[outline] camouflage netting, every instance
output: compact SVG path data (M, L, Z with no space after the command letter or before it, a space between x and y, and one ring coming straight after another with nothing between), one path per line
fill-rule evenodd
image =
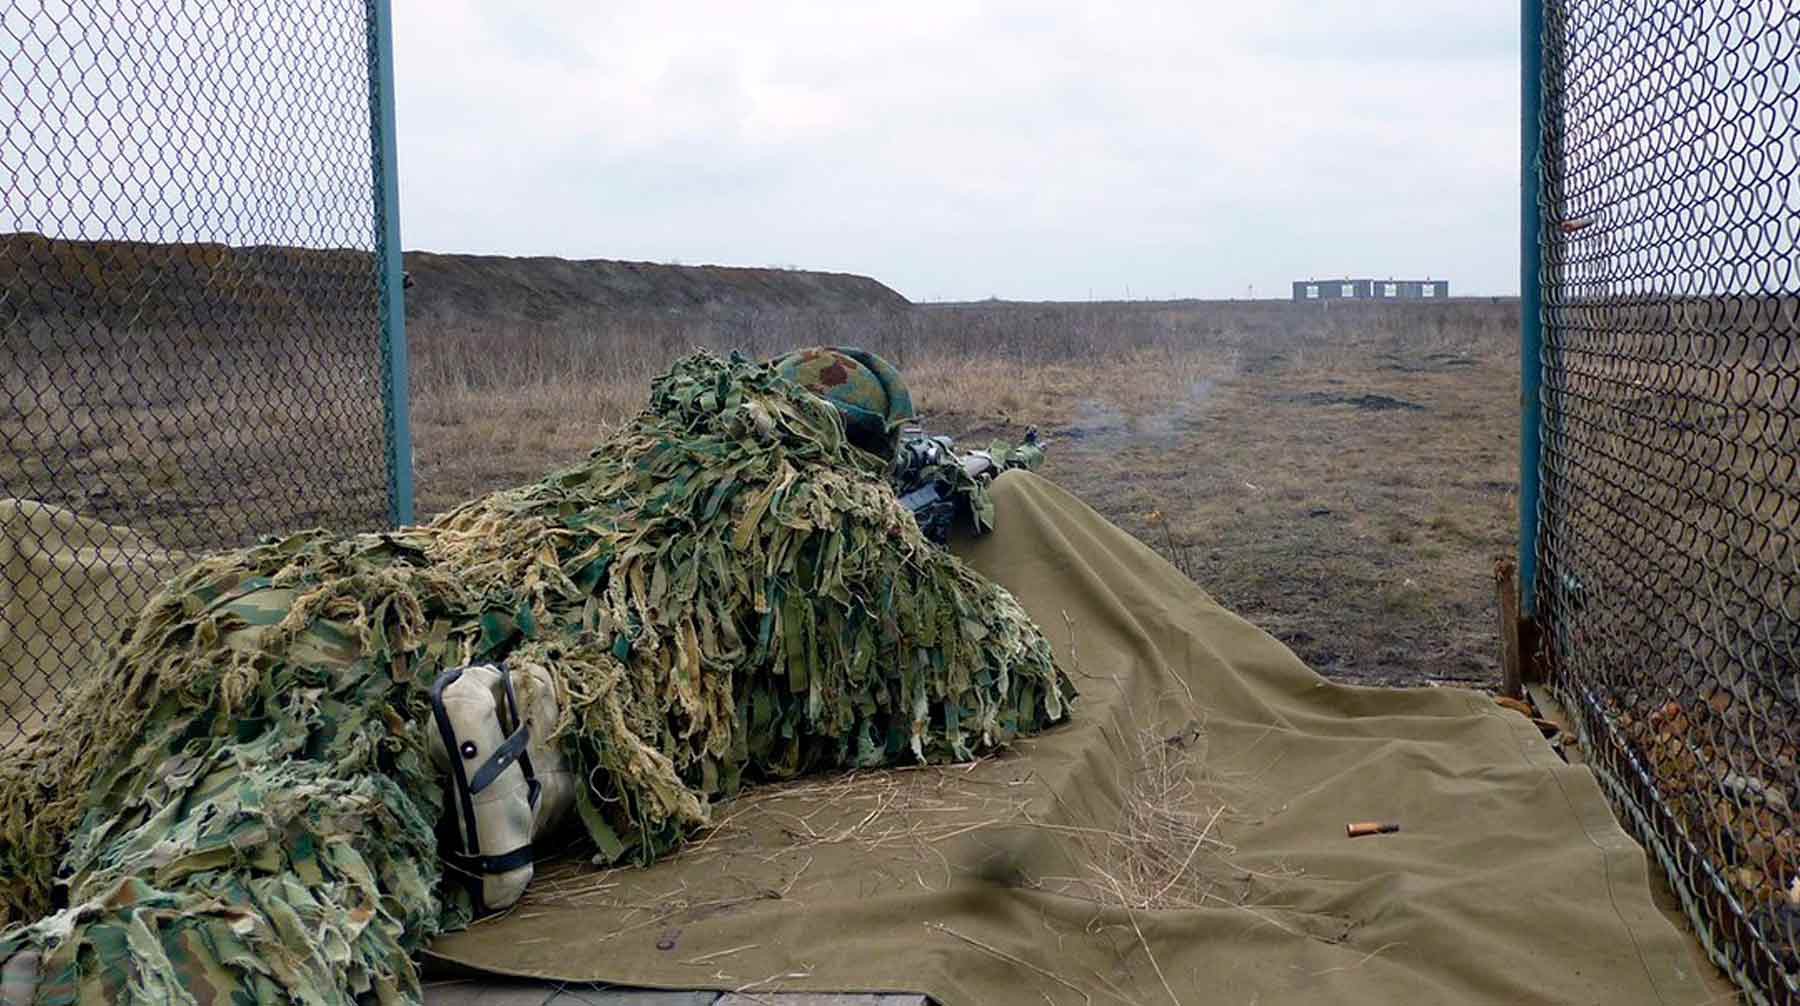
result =
M41 973L41 1002L188 1002L184 990L232 990L230 1002L410 1002L420 995L410 953L469 917L442 879L434 832L443 792L426 756L430 682L447 666L498 659L548 670L563 714L557 737L585 785L576 804L601 861L648 860L708 823L710 801L735 792L741 778L782 778L815 768L963 758L1063 718L1072 687L1053 667L1049 645L1010 595L926 542L883 479L883 461L847 446L837 411L758 364L697 354L654 382L649 408L573 469L469 503L424 527L350 537L311 531L205 559L176 577L148 604L50 726L0 757L0 923L0 959L15 993Z

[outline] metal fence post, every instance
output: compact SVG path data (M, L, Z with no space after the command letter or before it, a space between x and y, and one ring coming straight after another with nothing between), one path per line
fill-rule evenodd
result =
M408 384L408 363L404 303L404 276L399 221L391 10L389 0L369 0L369 59L371 146L376 199L375 234L380 282L384 405L386 430L390 524L397 526L414 521L414 494Z
M1536 615L1537 551L1542 444L1541 407L1542 290L1541 197L1542 169L1541 130L1544 21L1542 0L1521 0L1521 183L1520 187L1521 425L1518 566L1521 616L1529 620Z

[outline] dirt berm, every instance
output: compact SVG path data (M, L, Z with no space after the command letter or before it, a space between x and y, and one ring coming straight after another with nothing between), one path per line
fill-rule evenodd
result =
M407 252L404 262L415 283L407 297L409 320L454 324L462 320L542 322L596 311L788 309L857 310L910 307L907 299L874 279L857 275L780 269L674 265L608 260L573 260L545 257L520 258Z
M132 328L197 325L220 331L320 318L355 319L372 304L377 284L374 256L364 250L184 243L65 240L24 232L0 235L0 321L26 332L61 318L78 318L83 326L104 325ZM429 324L541 322L619 311L741 311L747 309L860 310L909 307L907 299L874 279L856 275L783 269L667 265L639 262L442 254L408 251L403 262L414 282L406 297L408 319Z

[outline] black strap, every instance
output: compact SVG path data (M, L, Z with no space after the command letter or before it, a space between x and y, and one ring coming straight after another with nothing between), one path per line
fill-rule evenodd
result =
M533 863L533 845L529 842L509 852L495 855L477 855L455 854L449 857L455 865L465 868L475 873L487 875L505 873Z
M472 797L489 786L516 760L528 786L528 803L535 813L543 789L529 758L529 727L522 714L508 667L503 663L497 667L503 685L504 703L499 713L501 730L507 730L509 718L514 729L470 778L443 700L443 691L461 677L466 667L447 669L434 681L431 693L434 719L447 753L464 828L456 836L461 849L446 852L446 858L465 871L464 883L477 916L491 913L482 895L482 876L509 872L531 864L534 859L531 842L499 855L482 855L471 850L480 848Z
M518 734L524 737L518 758L522 774L528 785L528 803L535 814L542 787L537 779L529 755L529 739L528 726L516 694L509 668L503 662L499 668L509 713L517 727Z
M469 781L469 790L477 795L490 785L517 759L522 760L522 767L525 760L520 758L524 753L529 741L528 730L522 726L507 737Z

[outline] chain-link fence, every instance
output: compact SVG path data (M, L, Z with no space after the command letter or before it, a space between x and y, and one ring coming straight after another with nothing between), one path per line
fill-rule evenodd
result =
M386 0L329 0L251 5L227 0L0 0L0 345L0 743L41 718L70 678L93 672L93 646L140 603L183 554L306 526L377 527L393 512L390 459L407 457L403 435L396 441L384 325L398 300L390 282L391 148L378 127L392 116L383 52Z
M1537 604L1555 683L1581 721L1591 762L1635 831L1661 863L1715 960L1760 1001L1795 1002L1800 908L1800 579L1794 525L1800 506L1800 16L1779 0L1667 3L1656 0L1554 0L1544 6L1542 143L1542 399Z

